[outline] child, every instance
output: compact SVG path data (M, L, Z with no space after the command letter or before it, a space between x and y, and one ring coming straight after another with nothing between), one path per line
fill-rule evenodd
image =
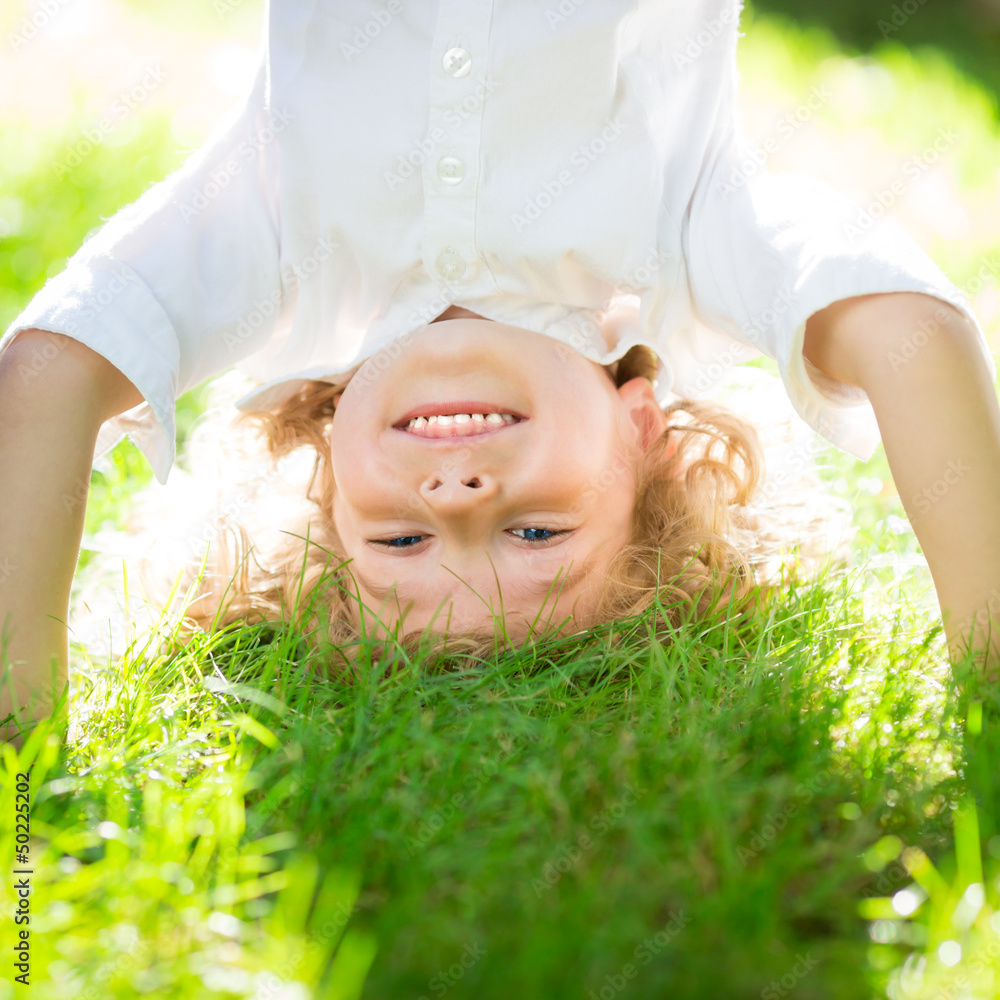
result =
M279 451L300 438L316 445L333 555L351 560L360 603L405 626L480 632L498 617L523 637L537 616L579 627L641 605L659 582L695 597L706 580L738 572L745 558L730 541L730 507L745 502L758 475L752 434L723 415L688 406L695 430L672 430L659 405L687 395L700 364L730 363L761 351L776 359L790 400L809 424L840 447L866 458L880 438L934 576L949 636L990 652L987 614L1000 586L1000 420L984 336L966 300L911 240L890 227L858 232L857 208L819 184L759 174L735 184L746 149L734 121L739 4L733 0L536 4L525 0L428 4L282 1L267 9L259 69L248 99L225 128L181 169L110 220L37 295L0 341L0 473L8 495L0 549L15 569L0 586L0 611L13 625L6 649L23 699L52 659L66 671L65 611L83 512L57 502L85 482L91 457L129 433L164 483L174 457L173 405L178 394L234 364L264 385L237 403L243 411L274 412L270 440ZM19 382L18 363L53 338L57 348L41 379ZM915 501L958 461L964 471L926 511ZM657 357L654 372L627 365ZM618 362L614 384L600 372ZM694 440L717 442L698 455Z
M762 471L757 433L734 415L703 402L676 402L664 412L653 393L656 357L640 346L605 369L549 337L484 319L454 305L383 366L367 361L343 386L314 380L274 410L252 413L273 459L300 458L294 467L259 462L260 442L232 440L241 427L224 425L221 405L211 405L187 451L193 481L145 493L130 520L137 541L118 554L137 558L138 578L158 606L174 583L178 554L187 555L182 593L198 571L206 541L212 541L200 594L185 613L206 631L237 620L275 619L311 597L324 574L331 578L322 599L337 645L350 651L361 631L415 638L429 625L455 643L492 646L498 634L518 643L554 627L578 629L643 609L657 592L680 613L693 602L703 613L713 597L707 587L713 572L728 583L736 601L747 593L772 547L747 504ZM208 524L196 519L207 505Z

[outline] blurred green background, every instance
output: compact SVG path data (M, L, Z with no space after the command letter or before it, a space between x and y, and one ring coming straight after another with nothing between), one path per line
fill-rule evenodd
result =
M867 0L757 0L753 5L758 12L790 18L803 27L820 27L831 33L847 51L873 52L889 39L909 48L930 47L947 56L955 67L995 94L1000 90L1000 4L995 0L901 0L897 3Z

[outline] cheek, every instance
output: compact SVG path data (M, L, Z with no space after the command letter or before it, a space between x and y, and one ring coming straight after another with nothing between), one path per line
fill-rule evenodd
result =
M346 509L363 511L371 502L374 483L369 466L371 462L370 452L359 442L358 438L342 433L332 435L330 452L334 481L335 511L338 503L342 510Z
M373 458L377 453L377 441L364 415L342 401L331 425L329 436L330 457L338 490L348 495L371 478Z
M349 440L345 440L341 434L332 433L330 443L330 459L337 493L342 495L351 493L359 464L357 452Z
M332 515L333 525L342 546L349 555L354 549L356 538L358 533L354 521L353 510L335 490L332 502Z
M339 505L343 516L350 515L351 519L372 521L381 519L413 517L420 509L419 498L403 473L373 447L357 440L351 441L340 440L334 442L331 451L334 480L334 509Z
M635 458L622 451L617 450L603 458L602 462L593 462L584 469L579 469L577 479L578 484L574 507L579 512L585 511L599 518L609 529L618 524L624 532L630 524L635 498L636 465Z
M630 481L634 464L613 428L605 424L589 425L581 421L572 433L560 432L549 435L544 452L543 465L553 477L564 483L568 488L577 490L598 488L605 491L618 481Z

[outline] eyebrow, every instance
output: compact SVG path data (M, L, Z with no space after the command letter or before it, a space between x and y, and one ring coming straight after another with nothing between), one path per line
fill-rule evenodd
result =
M534 582L534 586L530 585L515 592L515 596L540 597L551 594L556 600L561 593L571 591L592 569L595 558L593 553L578 565L574 566L568 574L561 573L564 567L560 567L560 576L556 579L541 578ZM360 586L378 601L383 601L395 588L396 584L382 585L376 584L365 576L355 564L351 563L349 569ZM511 597L510 592L500 597Z

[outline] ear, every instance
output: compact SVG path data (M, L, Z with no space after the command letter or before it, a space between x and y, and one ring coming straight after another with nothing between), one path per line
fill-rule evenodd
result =
M639 446L645 453L666 431L669 421L656 399L653 387L650 381L644 377L635 377L626 382L617 389L618 394L632 423L636 430Z

